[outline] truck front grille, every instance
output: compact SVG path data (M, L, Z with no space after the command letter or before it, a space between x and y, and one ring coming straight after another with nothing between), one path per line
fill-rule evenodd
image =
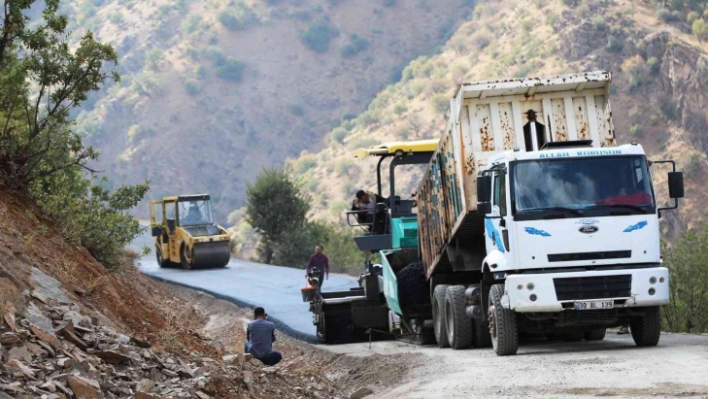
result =
M632 275L613 275L611 276L585 277L561 278L554 278L554 284L556 292L557 300L561 301L568 300L584 300L595 299L618 298L625 298L631 296L631 291Z
M624 258L631 258L631 250L624 250L620 251L607 251L597 252L575 253L553 254L548 254L548 261L551 262L583 261L594 260L617 259Z

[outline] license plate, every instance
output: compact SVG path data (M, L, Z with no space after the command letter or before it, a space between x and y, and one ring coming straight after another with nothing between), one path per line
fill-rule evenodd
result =
M614 301L610 300L605 301L576 301L574 308L576 310L587 310L608 309L614 309Z

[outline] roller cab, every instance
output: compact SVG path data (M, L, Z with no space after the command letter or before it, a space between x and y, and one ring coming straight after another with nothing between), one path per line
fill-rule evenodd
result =
M154 241L157 260L160 267L181 267L185 269L201 269L226 267L230 259L230 236L224 228L213 222L210 197L207 193L198 195L186 195L166 197L161 200L151 201L151 230Z

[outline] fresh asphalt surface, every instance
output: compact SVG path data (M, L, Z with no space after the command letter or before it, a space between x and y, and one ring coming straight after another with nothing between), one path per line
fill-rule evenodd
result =
M165 269L158 266L154 253L140 259L140 272L157 279L204 291L225 299L230 299L240 305L250 307L263 306L271 319L279 321L298 333L314 337L316 331L312 321L312 315L309 311L309 304L302 301L300 289L306 285L305 270L260 264L236 259L232 259L226 268L221 269L199 270ZM323 292L345 290L358 286L356 280L349 276L337 275L330 275L329 279L324 282ZM137 251L144 246L154 248L151 237L141 236L134 241L131 248Z

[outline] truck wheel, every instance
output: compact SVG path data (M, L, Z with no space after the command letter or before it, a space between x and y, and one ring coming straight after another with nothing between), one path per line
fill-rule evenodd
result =
M452 349L466 349L472 346L472 322L466 314L466 309L467 301L465 295L465 286L461 285L449 286L446 291L444 320L449 344Z
M449 347L449 343L444 320L444 307L446 292L448 285L440 284L435 287L432 300L432 306L434 325L434 333L437 344L439 348L444 348Z
M399 302L401 307L405 307L428 303L429 299L424 266L422 261L418 261L410 264L401 270L396 274L399 288Z
M607 329L603 328L601 329L597 329L585 332L584 337L586 341L600 341L604 340L606 334L606 330Z
M503 295L503 285L495 284L490 289L489 299L488 318L492 343L495 353L499 356L513 355L517 353L519 342L516 315L512 310L503 308L501 304L501 299Z
M656 346L660 338L661 326L661 315L660 308L658 306L648 308L647 313L643 316L631 319L630 324L630 330L636 345L641 347L652 346Z

